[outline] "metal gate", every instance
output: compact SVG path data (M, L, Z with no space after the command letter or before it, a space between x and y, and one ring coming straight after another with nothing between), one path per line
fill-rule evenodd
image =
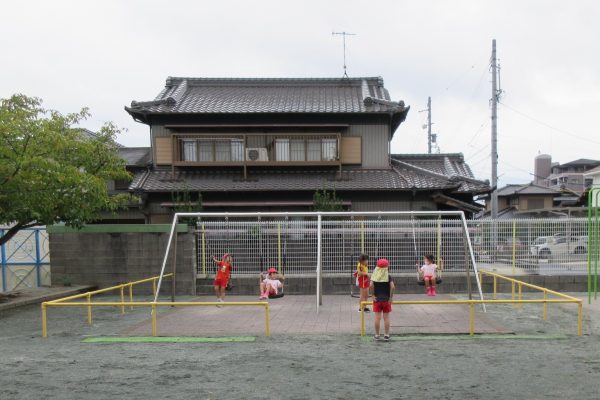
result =
M0 247L0 290L4 292L9 291L50 285L50 264L48 235L44 227L38 228L30 228L21 230L10 240ZM5 228L0 228L0 236L3 236L7 229Z

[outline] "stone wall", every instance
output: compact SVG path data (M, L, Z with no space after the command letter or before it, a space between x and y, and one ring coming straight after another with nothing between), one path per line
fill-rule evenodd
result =
M52 256L52 277L54 285L62 285L66 283L77 284L95 285L102 288L159 275L168 240L170 225L91 225L78 232L61 226L48 228L50 240L50 252ZM178 225L176 293L191 295L195 294L195 280L196 276L195 265L195 247L194 234L189 232L186 225ZM134 293L152 293L151 283L135 286ZM171 284L170 280L164 280L162 293L170 293ZM171 272L172 261L169 257L166 272Z

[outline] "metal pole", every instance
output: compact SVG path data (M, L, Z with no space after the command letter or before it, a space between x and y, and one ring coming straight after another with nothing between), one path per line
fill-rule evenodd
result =
M428 97L427 109L428 113L428 154L432 154L432 134L431 130L432 124L431 119L432 115L431 104L431 97Z
M91 298L91 294L88 294L87 297L87 304L88 302L87 310L88 324L91 325L92 325L92 313Z
M513 226L512 255L512 271L513 277L516 273L516 220L513 220Z
M317 215L317 267L316 271L317 277L317 283L316 287L317 291L317 313L319 310L319 306L322 305L322 287L321 272L322 242L322 219L321 215Z
M268 338L270 335L270 323L269 310L269 306L268 302L266 302L265 307L265 334Z
M47 306L45 302L44 301L41 305L42 317L42 337L45 338L47 337Z
M278 242L278 269L282 274L282 263L281 244L281 225L279 222L277 226Z
M497 144L497 102L498 98L497 77L496 52L496 42L495 38L492 42L492 57L491 61L492 77L491 121L491 184L492 188L491 199L491 217L493 220L497 220L498 208L497 185L497 167L498 163ZM494 240L494 246L497 244Z
M171 245L172 240L175 232L179 214L177 212L174 216L169 237L168 241L167 246L163 260L160 274L157 287L155 291L154 302L156 302L159 294L166 265Z
M478 271L474 254L473 247L471 242L468 228L464 212L460 211L460 215L467 244L476 279L476 281L481 301L484 300L481 285L478 274ZM482 302L482 307L485 313L487 307ZM470 285L470 278L468 282Z
M124 287L122 284L120 287L120 300L122 304L121 305L121 313L124 314L125 314L125 307L123 303L124 303Z
M365 302L361 302L361 308L360 312L361 312L360 318L361 330L361 336L365 336L365 323L364 314Z
M7 291L7 281L6 264L7 266L6 253L5 244L1 244L3 245L0 245L0 264L2 279L2 291ZM4 236L4 230L0 228L0 237Z
M177 253L177 249L178 233L176 228L174 235L173 251L172 258L172 265L171 288L171 302L175 302L176 280L176 267Z
M475 318L475 308L473 303L470 303L469 306L469 326L470 336L473 336L475 332L475 326L474 322Z
M37 287L40 287L42 285L41 278L41 262L40 241L39 234L40 232L39 228L35 228L35 237L36 259L36 264L35 262L36 273Z
M129 286L129 301L132 302L133 302L133 286L131 283ZM129 308L132 310L134 309L133 305Z
M152 336L157 336L157 313L156 302L155 302L151 305L152 311L151 310L152 317Z
M206 243L205 230L205 226L203 222L202 225L202 230L201 237L202 243L201 241L202 267L202 272L204 277L208 276L207 275L206 270Z

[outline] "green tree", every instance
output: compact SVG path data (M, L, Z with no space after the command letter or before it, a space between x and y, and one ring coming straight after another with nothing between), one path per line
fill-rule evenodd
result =
M118 153L115 137L119 130L113 123L106 123L94 138L83 135L83 130L74 126L89 117L88 110L84 108L80 112L63 115L56 111L44 109L40 99L17 94L9 98L0 99L0 225L11 226L0 239L0 244L7 242L21 229L38 225L46 225L61 222L76 228L96 219L101 211L114 211L126 205L132 198L128 195L109 196L107 189L107 180L131 179L125 168L125 163Z
M323 189L324 190L318 190L314 193L313 198L313 211L343 211L342 201L336 196L336 191L331 189L331 191Z
M171 192L171 198L174 205L173 209L175 213L186 212L201 212L203 208L202 205L202 196L200 192L197 192L196 199L194 202L191 190L190 192L185 186L183 191L179 191ZM179 222L185 223L190 226L195 226L199 218L192 217L190 218L181 218Z

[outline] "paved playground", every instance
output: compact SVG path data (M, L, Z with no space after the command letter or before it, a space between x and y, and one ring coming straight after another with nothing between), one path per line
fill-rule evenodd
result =
M358 334L360 330L360 314L358 310L358 299L354 299L349 296L323 296L323 304L316 313L316 295L295 295L269 301L271 335L290 334ZM220 308L214 307L189 307L164 310L157 320L158 335L170 336L265 335L265 312L263 307L224 307ZM469 333L469 311L466 305L395 305L392 324L395 334L462 334ZM489 334L512 333L480 312L475 319L475 333ZM151 322L149 319L121 332L125 335L147 336L152 334ZM429 298L422 295L396 295L394 300L423 300ZM230 301L257 302L257 297L241 296L230 296ZM365 313L366 332L372 334L373 314ZM435 300L453 300L456 296L448 295L438 295ZM198 297L196 301L214 301L214 297Z
M222 343L84 343L88 337L115 337L147 327L149 309L127 310L124 317L117 308L94 309L94 326L87 326L85 309L50 309L49 314L49 338L41 339L39 307L30 306L5 313L0 320L0 399L190 399L351 399L368 397L398 399L440 398L449 399L597 399L600 388L600 335L600 306L585 307L584 337L575 336L576 311L572 305L550 305L548 322L541 319L541 305L528 305L518 308L508 305L490 305L485 316L478 310L477 321L488 321L494 329L513 331L514 335L476 335L473 340L466 335L414 335L451 313L431 304L432 310L395 308L393 317L394 335L391 343L378 343L358 335L356 300L350 296L324 297L320 317L314 317L314 296L288 296L272 301L272 338L262 337L262 313L251 342ZM226 318L225 326L246 325L252 318L247 308L207 309L198 314L189 314L193 309L166 309L159 311L158 334L177 330L180 322L204 329L217 326L212 320ZM303 333L279 327L295 315L309 319L295 327L314 326ZM296 302L306 308L306 312L292 310ZM309 314L318 324L310 324ZM403 328L407 334L398 335Z

